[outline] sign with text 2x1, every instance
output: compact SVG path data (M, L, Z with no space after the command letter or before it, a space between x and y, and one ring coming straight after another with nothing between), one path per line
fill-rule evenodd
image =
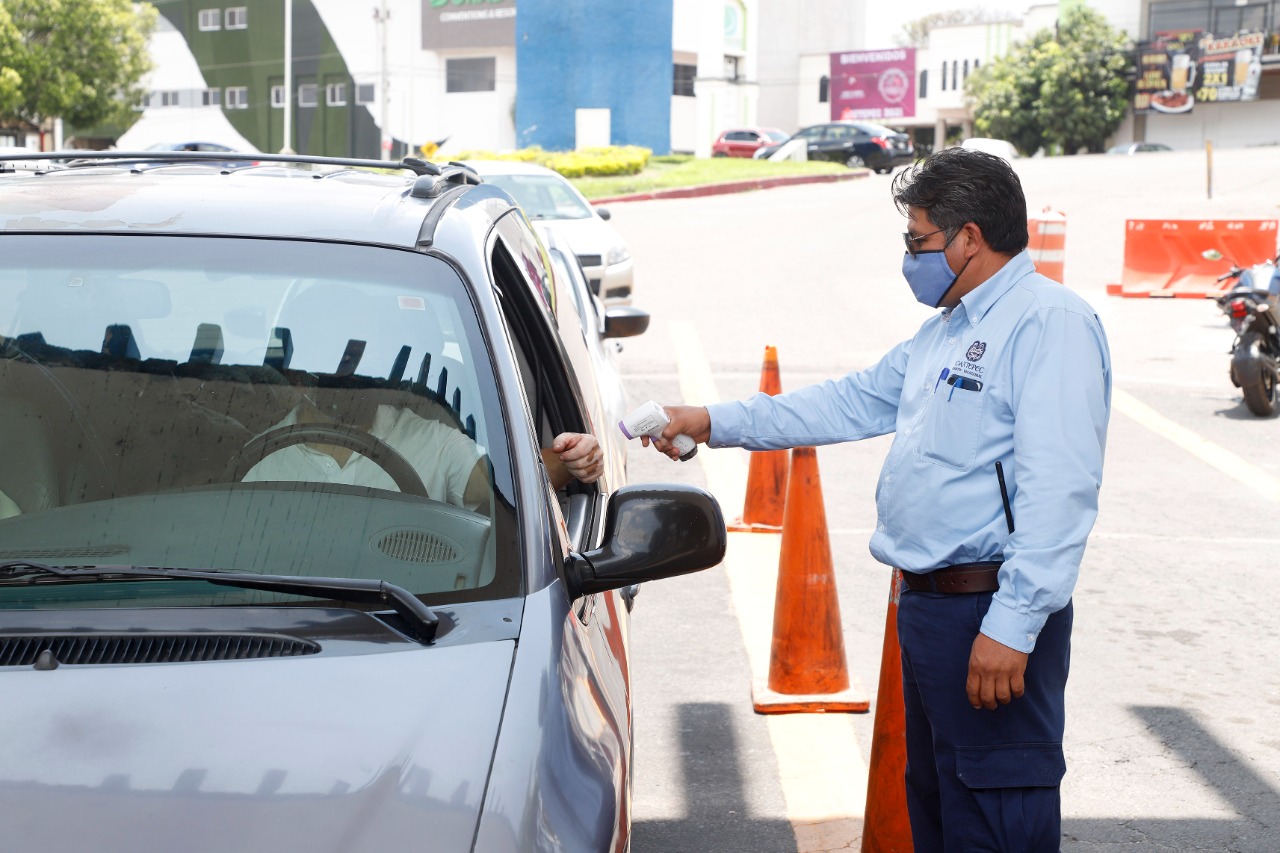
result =
M892 49L831 53L830 88L831 116L833 120L889 121L915 116L915 48L896 48Z
M1139 72L1135 87L1134 112L1138 114L1161 113L1179 114L1189 113L1197 103L1256 101L1261 73L1261 54L1265 38L1263 34L1247 32L1220 38L1204 34L1199 29L1179 32L1158 32L1155 40L1142 45L1138 52Z

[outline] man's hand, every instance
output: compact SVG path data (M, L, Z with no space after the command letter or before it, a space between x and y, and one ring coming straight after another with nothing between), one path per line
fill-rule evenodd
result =
M697 443L705 443L709 440L711 429L710 417L706 408L699 406L663 406L664 410L671 422L663 429L661 438L654 439L648 436L640 436L645 447L651 444L658 450L674 460L679 460L681 453L671 442L677 435L684 434L689 436Z
M558 489L568 484L569 480L575 478L584 483L592 483L604 473L603 453L596 438L590 434L565 432L557 436L548 449L542 453L554 486Z
M969 703L976 709L984 708L991 710L997 709L997 704L1007 704L1013 699L1022 698L1025 689L1024 678L1028 654L1015 650L979 633L972 646L966 688Z

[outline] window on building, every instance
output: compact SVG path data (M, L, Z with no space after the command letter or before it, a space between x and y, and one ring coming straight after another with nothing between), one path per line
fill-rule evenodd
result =
M960 87L961 80L958 73L959 69L959 64L957 60L953 60L951 64L951 73L952 89L959 89Z
M222 16L221 9L203 9L198 11L198 29L201 31L213 31L220 30L222 25Z
M225 109L248 109L249 104L248 99L248 88L244 86L239 86L235 87L226 87L224 91L225 99Z
M947 63L943 61L941 69L941 73L940 90L945 92L948 88Z
M376 98L376 89L375 84L369 83L364 83L356 85L356 103L364 105L375 103Z
M693 64L685 64L675 63L673 67L673 96L693 97L695 93L694 83L697 72L697 66Z
M917 90L919 98L926 98L928 95L928 69L921 69L919 76L919 80Z
M969 73L969 61L967 58L963 63L962 70L963 68L963 73L962 80L967 80Z
M243 29L247 28L247 7L232 7L226 9L224 19L226 29Z
M1209 26L1209 3L1204 0L1167 0L1167 2L1153 2L1150 6L1149 16L1151 37L1160 32L1187 30L1207 30Z
M300 108L309 108L318 106L318 85L314 83L303 83L298 86L297 103Z
M496 59L492 57L446 59L446 92L451 93L482 92L496 91Z
M980 60L978 59L974 59L973 66L974 70L976 71L980 66Z
M221 89L215 88L204 90L202 94L202 106L221 106L222 102L222 93Z
M159 107L175 107L179 105L179 93L175 90L169 91L161 91L153 93L152 105Z
M270 87L270 100L272 108L284 108L287 102L286 95L286 91L283 85L277 84Z
M741 57L725 55L724 60L724 73L725 79L732 81L738 81L740 77Z
M1218 7L1213 9L1211 30L1215 35L1228 36L1244 31L1261 32L1266 30L1267 3L1249 3L1226 8Z
M828 103L830 99L830 77L824 74L819 81L819 103Z
M326 85L326 106L343 106L347 104L347 85L344 81L337 83L331 83Z

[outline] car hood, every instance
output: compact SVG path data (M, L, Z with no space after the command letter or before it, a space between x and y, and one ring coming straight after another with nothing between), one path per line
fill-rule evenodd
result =
M604 258L612 247L626 244L614 226L594 216L590 218L578 219L544 219L553 225L564 237L576 255L599 255Z
M63 666L51 671L0 668L0 717L8 721L0 743L0 811L6 814L5 847L16 850L152 850L341 853L415 848L449 852L471 850L507 692L514 642L497 641L445 648L410 648L352 655L187 664Z

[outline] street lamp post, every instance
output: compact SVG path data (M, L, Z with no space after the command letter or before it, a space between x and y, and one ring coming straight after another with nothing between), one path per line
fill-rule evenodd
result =
M293 50L292 38L293 22L293 0L285 0L284 55L284 63L283 146L280 153L289 154L295 153L292 148L293 88L292 60Z

